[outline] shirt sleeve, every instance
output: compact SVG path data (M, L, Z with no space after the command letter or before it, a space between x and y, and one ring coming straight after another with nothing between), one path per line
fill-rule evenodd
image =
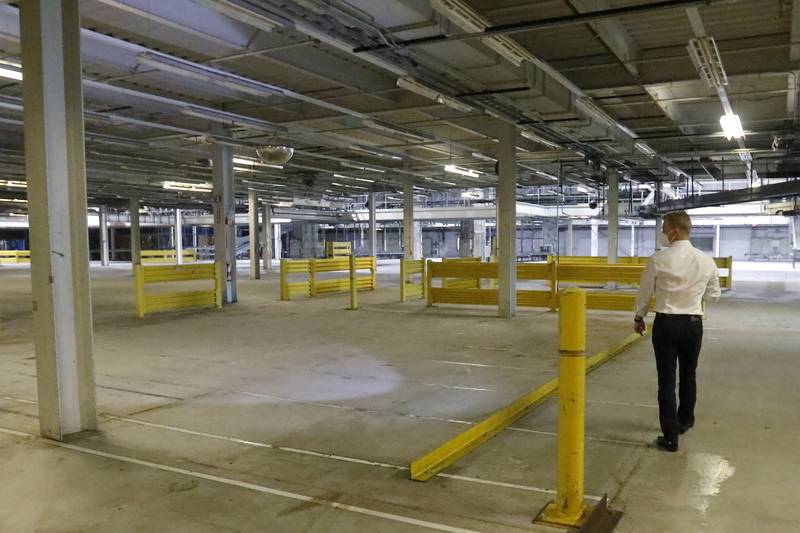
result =
M644 271L640 279L639 292L637 297L635 310L636 316L644 317L648 315L649 305L655 289L656 272L654 256L649 259Z
M721 294L720 286L719 281L719 274L718 269L714 266L711 276L707 283L706 289L703 296L702 300L705 302L710 301L717 301Z

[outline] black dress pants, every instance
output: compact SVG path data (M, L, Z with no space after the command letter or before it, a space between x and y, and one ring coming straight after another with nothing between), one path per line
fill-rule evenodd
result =
M694 411L696 400L696 370L702 342L703 328L701 317L694 315L674 315L657 313L653 326L652 340L657 364L659 416L662 433L670 441L678 443L679 427L694 424ZM676 403L675 391L676 381L676 367L679 368L679 407Z

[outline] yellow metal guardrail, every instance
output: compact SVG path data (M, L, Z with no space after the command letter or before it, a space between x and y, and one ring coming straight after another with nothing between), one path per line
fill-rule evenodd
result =
M26 263L30 263L31 259L30 250L0 250L0 264L9 264Z
M171 250L141 250L141 264L177 264L177 254L176 250ZM196 249L184 249L182 253L183 261L185 263L193 263L197 261Z
M608 258L604 256L561 256L557 259L560 265L601 265L608 264ZM732 289L733 268L733 257L730 256L726 257L715 257L714 260L717 267L722 270L727 271L720 278L720 284L721 288ZM622 265L646 265L649 257L636 256L634 257L617 257L617 264ZM548 256L548 263L556 260L555 256Z
M350 291L350 277L322 279L317 276L322 273L339 272L350 272L350 261L348 257L337 258L300 260L281 259L280 275L280 300L290 300L292 296L300 295L313 297L322 294L344 292ZM357 290L374 290L376 286L376 275L377 271L375 257L358 257L355 261L355 270L368 270L369 274L365 276L356 276ZM290 274L304 274L306 278L298 282L289 280Z
M445 278L442 282L442 287L452 289L481 289L481 279L479 278L470 279L458 278ZM461 258L442 258L443 263L464 262L468 263L481 262L480 258L476 257L465 257Z
M352 255L352 242L340 242L326 241L325 246L325 254L327 258L347 257Z
M638 284L642 273L645 267L640 265L606 265L602 264L574 265L563 265L553 262L546 263L517 263L517 280L545 280L549 286L548 290L517 290L517 304L522 307L547 307L555 310L558 302L556 293L559 283L597 283L602 284L613 282L634 286ZM429 261L427 268L428 305L443 304L484 305L498 305L497 289L483 289L479 288L455 289L442 285L438 287L434 286L434 278L460 278L468 280L483 279L497 280L498 274L498 263L435 262ZM613 291L592 291L587 293L587 308L601 310L633 311L637 295L631 292Z
M468 429L415 460L410 464L410 478L417 481L427 481L527 414L557 393L559 386L559 378L555 378L536 389L524 395ZM626 337L613 346L594 355L586 360L585 373L588 374L632 346L643 337L635 333Z
M405 302L411 299L426 299L425 259L414 260L405 259L401 259L400 264L400 301ZM419 275L418 281L414 281L413 277Z
M222 307L222 287L216 274L216 266L213 262L208 264L149 266L134 265L134 275L136 302L136 316L140 318L152 313L199 307ZM201 280L212 281L214 286L210 289L147 294L146 285L157 283L196 281Z

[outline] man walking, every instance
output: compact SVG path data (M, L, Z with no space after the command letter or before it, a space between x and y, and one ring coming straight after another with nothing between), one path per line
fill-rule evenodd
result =
M703 301L717 300L720 295L718 272L714 260L703 252L694 248L689 240L692 224L687 212L673 212L664 216L659 239L664 248L651 257L642 275L634 320L634 330L642 335L646 331L645 320L651 299L655 293L655 316L652 338L657 366L659 415L662 436L658 437L656 444L660 449L671 452L678 451L678 436L693 427L696 396L696 369L702 341ZM676 367L680 368L679 407L675 399Z

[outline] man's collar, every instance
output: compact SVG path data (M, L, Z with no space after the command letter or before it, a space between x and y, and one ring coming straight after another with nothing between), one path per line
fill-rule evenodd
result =
M671 243L671 246L692 246L691 242L687 239L688 240L678 240Z

